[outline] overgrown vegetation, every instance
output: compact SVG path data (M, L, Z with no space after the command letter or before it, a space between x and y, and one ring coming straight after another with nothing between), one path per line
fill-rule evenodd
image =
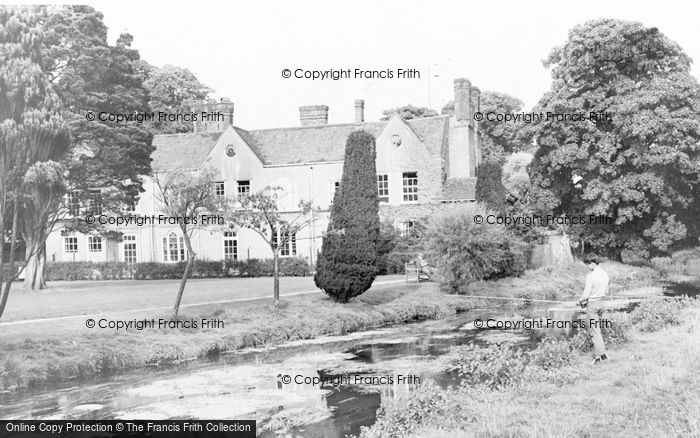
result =
M371 428L363 428L360 438L470 436L501 437L506 430L510 436L587 436L600 430L601 424L609 424L605 434L617 435L615 430L628 434L633 430L646 430L645 435L660 435L693 436L700 431L700 424L694 414L700 406L700 398L691 390L686 390L674 384L695 374L696 363L700 358L700 337L697 333L700 313L695 300L668 300L667 308L674 312L660 311L656 302L638 307L629 316L610 315L615 328L604 333L607 343L618 343L606 373L597 372L602 368L591 367L578 353L590 347L581 341L584 334L568 339L546 339L530 352L506 343L483 346L469 345L455 348L453 352L455 367L465 379L461 385L444 390L429 381L407 399L388 403L380 412L377 422ZM645 348L624 344L638 336L647 337L653 332L677 325L679 317L691 317L684 327L651 338L653 347L645 337ZM597 412L596 417L580 416L582 405L605 402L607 408ZM653 401L648 400L648 393L658 394ZM633 415L621 415L619 412L637 412ZM641 405L630 411L630 403ZM663 393L658 392L657 385L662 385ZM607 388L604 397L597 394ZM638 362L646 355L649 361ZM651 326L643 322L653 320Z
M501 163L493 159L482 162L479 166L475 190L476 192L476 201L499 214L505 213L506 197L506 189L502 182L502 172Z

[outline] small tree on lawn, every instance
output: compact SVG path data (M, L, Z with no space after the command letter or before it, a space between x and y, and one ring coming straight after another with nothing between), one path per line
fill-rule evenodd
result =
M282 187L269 186L258 192L238 197L232 216L234 223L241 227L253 230L269 245L273 255L274 270L273 274L274 282L273 293L274 305L279 306L279 258L281 248L288 247L296 233L310 224L314 219L312 213L313 207L312 203L301 200L298 204L298 210L293 213L283 213L278 202L285 196Z
M195 171L176 170L172 172L156 174L154 178L157 188L156 197L161 204L161 208L163 215L178 219L178 223L187 249L187 264L180 285L174 308L174 318L177 320L181 302L187 280L191 274L196 255L191 243L191 238L195 229L205 228L209 226L201 221L201 215L215 215L223 212L224 200L215 194L215 181L217 180L215 171L209 168Z
M345 157L341 187L334 199L328 231L323 241L322 250L317 263L315 278L315 284L336 301L347 302L350 298L360 295L370 288L377 274L377 248L379 237L378 199L376 177L376 150L374 137L365 131L355 131L349 135L346 145Z

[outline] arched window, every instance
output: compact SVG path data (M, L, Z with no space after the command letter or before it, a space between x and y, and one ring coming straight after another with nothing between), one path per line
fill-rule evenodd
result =
M166 236L162 236L163 256L163 260L166 262L175 262L184 261L186 258L186 251L183 236L178 236L175 232L171 232Z

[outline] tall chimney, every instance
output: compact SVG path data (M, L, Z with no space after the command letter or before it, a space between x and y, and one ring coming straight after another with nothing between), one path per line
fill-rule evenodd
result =
M307 126L326 125L328 122L328 113L329 107L325 105L311 105L309 106L303 106L299 107L300 121L302 126Z
M364 100L360 99L358 99L354 101L355 113L355 123L358 124L362 124L364 121Z
M194 122L194 133L210 133L221 132L233 125L234 105L228 97L222 97L218 103L214 100L210 100L206 103L195 106L193 110L198 119Z
M467 122L471 120L470 93L471 84L468 79L462 78L454 79L454 115L457 122Z
M480 112L480 89L477 87L472 87L470 93L470 106L474 112ZM479 125L478 121L474 120L473 123L474 130L478 130L478 125Z
M224 125L224 129L229 126L233 126L234 104L228 97L222 97L219 106L219 111L223 113L225 118Z

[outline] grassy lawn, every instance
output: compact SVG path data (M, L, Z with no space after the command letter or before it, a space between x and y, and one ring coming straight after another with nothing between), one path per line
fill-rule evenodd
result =
M180 280L108 280L106 281L62 281L50 282L48 290L35 292L25 292L20 282L13 284L5 313L0 321L0 328L3 322L31 319L138 310L173 305L179 285ZM183 305L205 302L252 298L272 298L273 278L254 278L189 279L183 298ZM281 294L317 290L312 277L283 277L280 282ZM400 279L404 276L383 276L377 278L376 283Z

